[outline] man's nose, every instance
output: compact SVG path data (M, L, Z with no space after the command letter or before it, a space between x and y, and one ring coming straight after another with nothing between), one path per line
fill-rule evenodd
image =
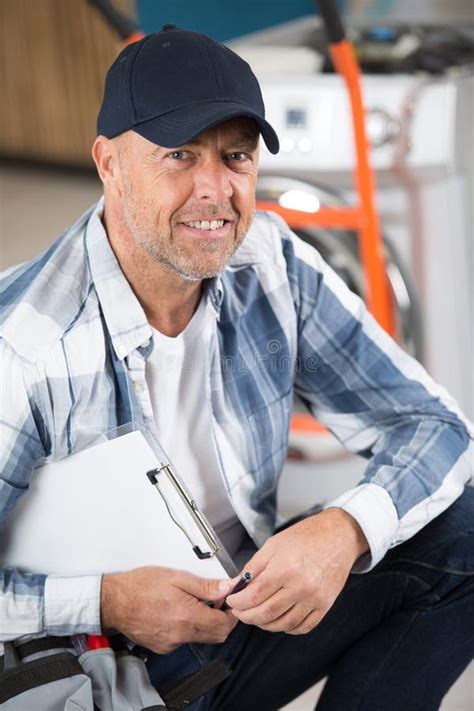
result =
M222 159L213 157L204 161L199 165L195 167L194 182L195 195L199 199L217 203L222 202L229 199L233 195L232 177L232 173Z

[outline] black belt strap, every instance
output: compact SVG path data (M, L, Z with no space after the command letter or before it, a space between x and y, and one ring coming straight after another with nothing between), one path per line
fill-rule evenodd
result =
M166 708L172 711L179 711L185 708L191 704L201 696L216 686L227 678L232 674L232 670L224 659L220 658L216 658L206 666L195 672L179 680L158 689L160 695L166 704Z
M39 638L15 645L16 652L20 661L33 654L60 648L68 648L73 649L73 645L70 637L66 636L63 637L55 636Z
M2 674L0 689L0 704L4 703L15 696L42 685L69 677L84 674L83 670L76 657L67 652L63 652L26 663L7 671Z

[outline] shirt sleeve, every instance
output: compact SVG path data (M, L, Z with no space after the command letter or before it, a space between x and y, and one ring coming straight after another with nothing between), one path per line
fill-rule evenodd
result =
M280 219L276 218L279 224L290 284L298 314L298 366L295 378L295 390L312 413L350 450L366 458L368 462L363 479L358 485L327 505L342 507L357 520L368 540L370 551L357 562L353 572L365 572L375 566L390 548L408 539L449 506L459 497L473 473L473 428L446 390L434 382L420 364L406 353L380 328L363 303L322 259L317 251L294 235Z
M2 568L0 572L0 641L7 641L27 635L42 633L64 635L80 632L100 633L100 576L83 576L75 578L52 578L43 574L29 574L10 568ZM4 341L0 338L0 529L11 513L20 497L27 492L29 482L35 468L49 454L49 439L40 410L25 382L25 365Z

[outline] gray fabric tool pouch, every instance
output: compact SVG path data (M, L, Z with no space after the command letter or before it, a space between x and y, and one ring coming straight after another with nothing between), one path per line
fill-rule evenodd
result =
M162 698L150 683L144 662L131 654L116 654L112 649L106 648L87 651L78 658L67 640L56 642L55 649L50 638L25 643L22 647L29 645L30 654L19 654L13 643L6 643L3 660L4 668L0 676L0 706L3 711L24 711L29 708L44 711L137 711L166 709ZM48 643L49 649L40 649Z
M4 644L4 656L0 660L0 708L4 711L127 711L181 711L230 676L232 671L224 659L217 658L200 669L157 691L152 685L143 659L129 652L121 645L116 650L106 647L87 651L77 656L73 641L67 637L45 637L18 644L9 642Z
M109 648L88 651L79 657L79 661L87 676L91 679L94 703L102 711L132 711L148 709L166 709L163 700L155 688L151 685L148 674L143 660L133 655L124 653L118 654Z

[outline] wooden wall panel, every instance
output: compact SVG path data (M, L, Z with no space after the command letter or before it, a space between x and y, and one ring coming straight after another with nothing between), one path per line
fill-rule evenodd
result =
M0 155L82 166L92 165L90 147L94 139L96 115L102 99L103 83L106 71L122 47L121 41L97 12L84 0L0 0ZM133 0L115 0L115 5L129 13L134 13Z

